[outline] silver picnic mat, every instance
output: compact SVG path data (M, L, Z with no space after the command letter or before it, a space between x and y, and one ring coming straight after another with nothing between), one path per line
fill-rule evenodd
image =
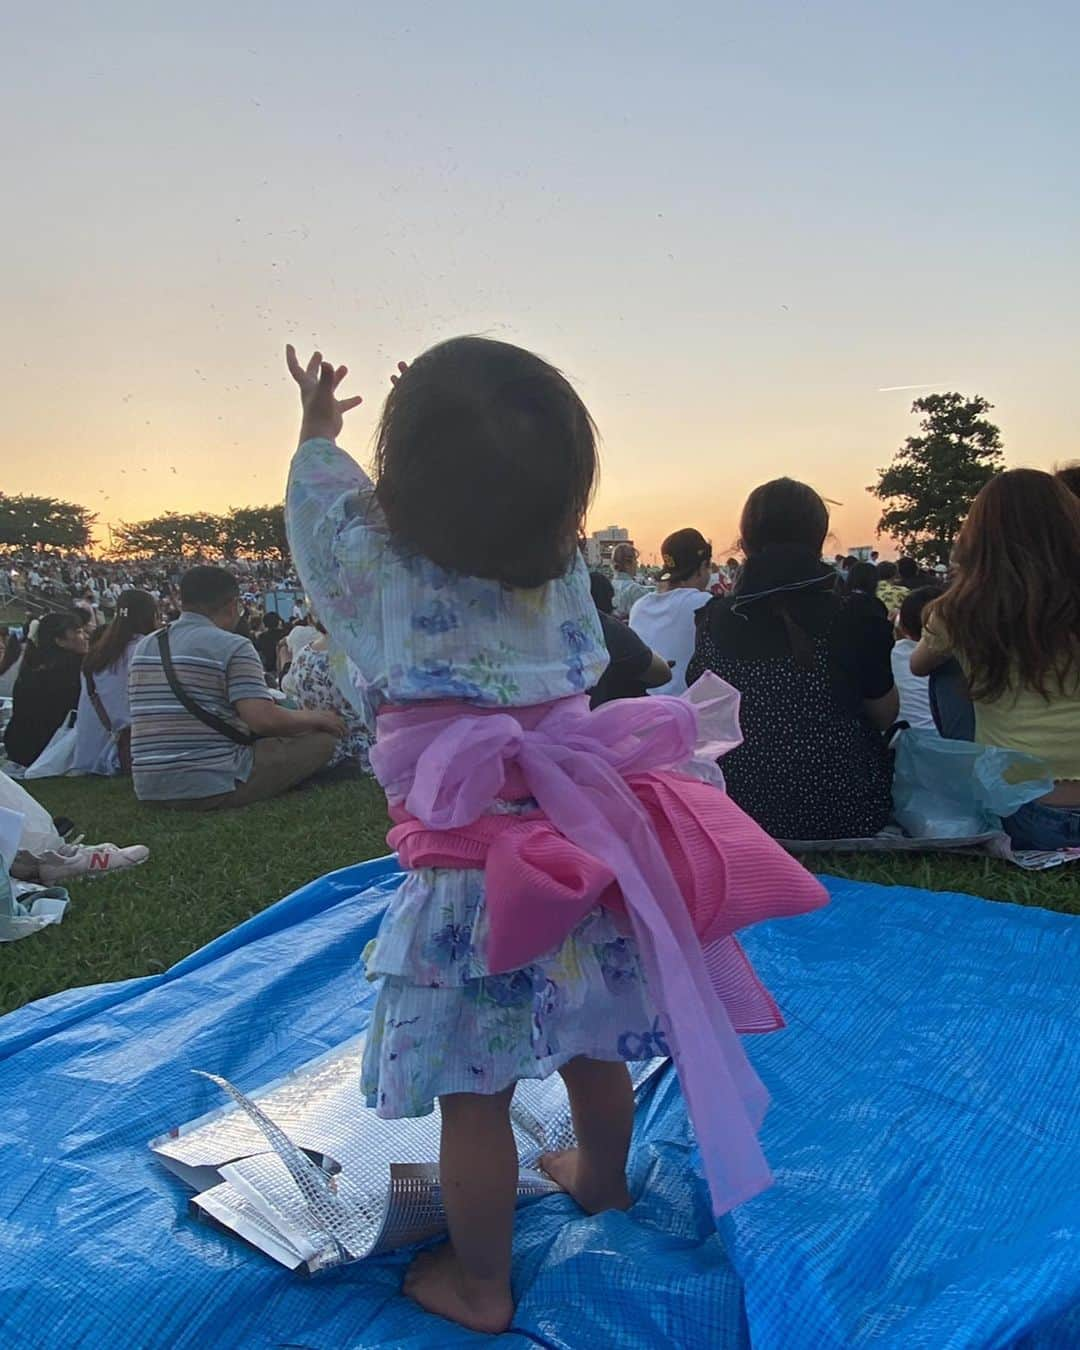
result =
M245 1094L222 1078L207 1074L231 1099L230 1103L152 1140L150 1147L163 1164L197 1192L190 1203L196 1213L239 1235L287 1267L312 1273L429 1239L446 1230L437 1166L441 1123L438 1110L416 1119L382 1120L366 1105L359 1088L363 1038L358 1036L274 1082ZM535 1167L542 1153L572 1146L574 1139L567 1096L559 1075L544 1080L519 1082L511 1108L511 1121L520 1161L519 1200L557 1192L560 1187ZM665 1061L660 1059L630 1066L635 1089L640 1088Z

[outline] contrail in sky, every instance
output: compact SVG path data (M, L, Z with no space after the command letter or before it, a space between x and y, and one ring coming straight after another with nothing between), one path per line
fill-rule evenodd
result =
M935 382L937 383L909 384L879 388L878 392L889 392L913 390L928 388L943 387L950 382Z

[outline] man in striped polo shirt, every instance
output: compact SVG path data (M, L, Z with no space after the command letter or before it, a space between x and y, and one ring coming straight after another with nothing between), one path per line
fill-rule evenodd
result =
M159 632L148 635L136 647L129 674L134 788L139 801L192 811L241 806L278 795L329 764L337 739L347 734L343 721L333 712L287 710L276 703L266 685L263 664L250 640L234 632L241 613L240 589L232 574L220 567L195 566L180 580L181 617L168 628L164 646Z

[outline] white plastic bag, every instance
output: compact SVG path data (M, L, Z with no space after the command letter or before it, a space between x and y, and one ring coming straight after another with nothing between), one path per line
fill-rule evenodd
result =
M0 809L7 809L21 814L23 818L22 832L18 842L18 850L37 855L47 850L56 848L64 842L55 827L48 811L22 787L5 773L0 773Z
M28 936L46 926L60 922L68 903L67 893L61 889L36 886L12 881L8 870L18 848L24 821L21 812L0 806L0 943L9 942Z
M73 710L59 726L48 744L35 761L27 768L24 778L29 779L63 776L73 770L76 754L77 733L75 728L76 714Z
M940 737L934 732L911 728L900 731L895 739L893 798L895 818L910 836L941 838L972 836L1002 829L1002 819L1016 812L1024 804L1053 790L1053 780L1044 762L1021 752Z

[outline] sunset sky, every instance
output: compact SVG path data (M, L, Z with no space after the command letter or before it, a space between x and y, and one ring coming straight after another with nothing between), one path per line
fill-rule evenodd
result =
M1077 411L1080 207L1077 7L1071 3L815 3L488 3L183 4L101 2L24 8L0 33L5 154L0 232L0 397L5 411L0 489L62 496L97 509L103 522L280 500L298 419L281 352L286 340L351 366L348 390L366 395L342 442L363 460L393 364L452 334L474 331L532 346L571 376L603 432L603 482L590 527L625 524L648 555L671 528L697 525L726 553L746 491L780 472L804 478L833 499L837 546L871 542L876 505L864 488L911 430L911 392L879 389L927 382L991 398L1010 464L1046 466L1080 456Z

